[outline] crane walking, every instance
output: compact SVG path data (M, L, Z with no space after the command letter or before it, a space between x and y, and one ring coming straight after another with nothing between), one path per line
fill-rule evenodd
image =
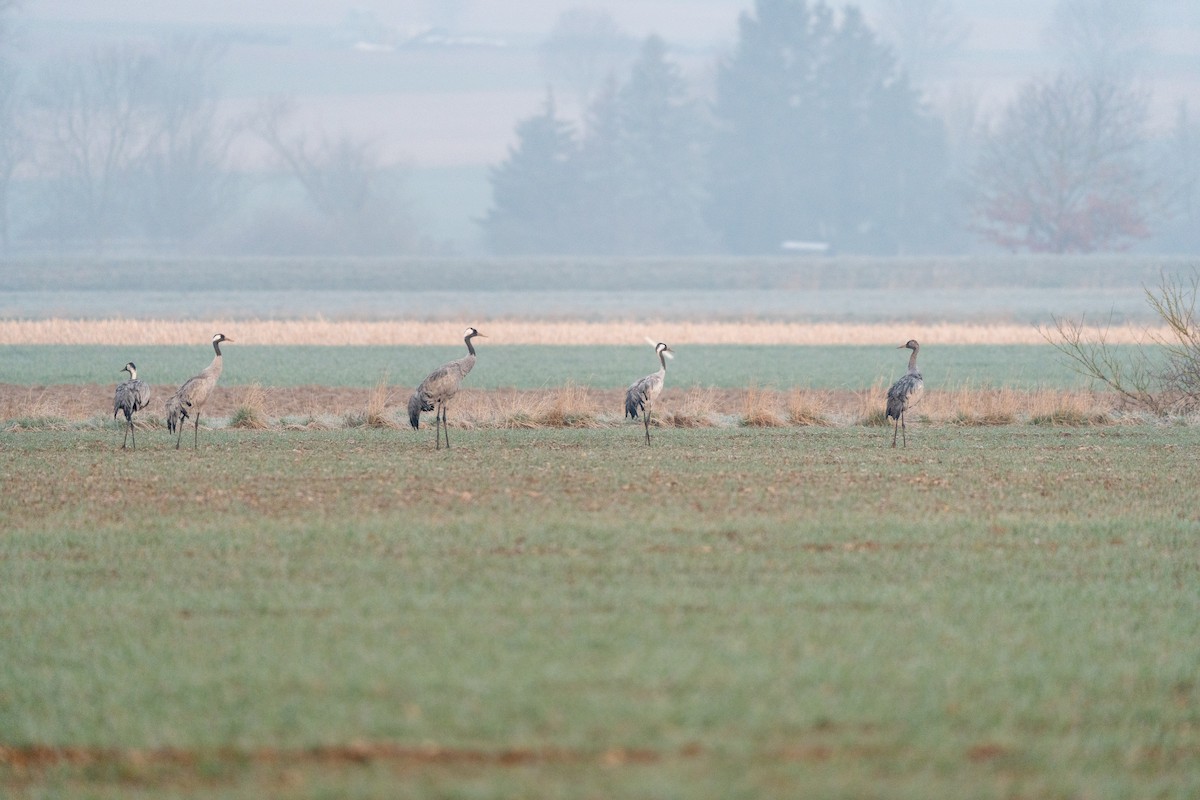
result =
M150 386L138 378L136 365L132 362L128 362L121 370L129 374L129 379L118 384L115 391L113 415L115 420L118 413L124 412L127 424L123 440L122 449L126 449L126 441L132 437L133 449L136 449L136 439L132 418L134 413L145 408L149 403L151 396Z
M907 343L896 348L912 350L909 360L907 373L896 381L889 389L887 393L886 418L895 420L892 448L896 447L897 431L903 431L903 441L906 448L905 412L917 404L923 392L923 377L916 365L920 344L914 339L910 339Z
M221 375L223 364L222 354L219 346L221 342L235 342L218 332L212 338L212 344L215 354L213 361L202 372L186 381L166 402L168 432L178 433L176 449L179 449L182 435L183 424L188 417L192 417L194 422L194 449L198 449L198 424L203 407Z
M436 449L440 449L442 430L445 430L446 449L450 448L446 410L448 402L457 394L463 380L472 369L476 361L476 354L471 340L476 337L487 338L473 327L468 327L464 332L464 341L468 350L468 355L442 365L428 375L415 390L408 403L409 421L414 430L419 428L419 419L422 412L434 411L437 442Z
M649 428L653 403L662 391L666 370L666 358L673 358L673 351L665 343L659 342L654 346L661 365L660 370L644 377L630 385L627 390L625 403L626 417L634 419L642 412L645 429L645 444L649 445L651 440Z

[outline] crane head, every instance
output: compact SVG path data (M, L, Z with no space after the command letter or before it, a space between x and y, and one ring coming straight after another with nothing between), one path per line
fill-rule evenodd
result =
M136 365L132 362L127 362L127 364L123 367L121 371L129 373L133 378L136 374Z
M476 337L488 338L479 332L473 327L468 327L464 332L464 339L468 339Z
M916 339L909 339L906 343L902 345L897 347L897 349L907 349L916 350L920 347Z
M234 340L226 337L223 333L218 333L213 336L212 341L214 344L224 342L234 343Z
M659 353L669 359L673 359L673 352L669 346L664 343L660 342L655 345L656 353Z

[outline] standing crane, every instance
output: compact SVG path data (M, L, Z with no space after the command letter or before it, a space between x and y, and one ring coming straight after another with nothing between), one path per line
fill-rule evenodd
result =
M202 372L186 381L166 402L167 414L167 424L169 432L177 432L177 449L179 449L182 435L183 423L190 416L194 421L194 448L198 450L198 425L202 409L222 372L223 360L219 345L223 342L235 342L218 332L212 338L212 344L215 354L213 361Z
M414 430L419 428L419 419L422 412L434 411L437 442L436 449L440 449L442 430L445 430L445 442L449 450L448 425L446 418L446 408L449 400L457 394L463 380L472 369L476 361L476 354L471 340L476 337L487 338L473 327L468 327L464 332L464 341L468 350L468 355L442 365L429 374L415 390L408 403L409 421Z
M896 348L912 350L909 360L907 373L896 381L889 389L887 393L886 418L895 420L892 448L896 447L896 437L898 429L904 431L903 441L906 448L906 433L904 421L905 412L917 404L923 392L923 376L916 366L919 344L915 339L910 339L907 343Z
M649 426L653 403L662 391L666 370L666 358L673 358L673 352L665 343L659 342L654 346L661 365L660 370L644 377L630 385L627 390L625 403L626 417L634 419L638 417L639 411L643 412L646 444L650 444Z
M149 403L151 396L150 386L138 378L136 365L132 362L128 362L121 370L129 374L129 379L118 384L115 391L113 416L115 420L118 413L123 412L125 416L127 425L123 439L122 449L126 449L126 441L132 436L133 448L136 449L136 439L132 417L134 413L145 408Z

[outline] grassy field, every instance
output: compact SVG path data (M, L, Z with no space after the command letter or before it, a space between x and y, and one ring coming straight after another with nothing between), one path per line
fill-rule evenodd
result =
M586 797L1191 798L1200 794L1200 505L1194 477L1200 430L1192 425L948 428L895 452L880 428L659 431L651 449L640 445L640 429L584 431L455 431L455 451L434 453L427 438L369 429L329 432L207 431L200 452L114 452L111 431L4 434L0 456L0 792L10 797Z
M757 320L864 322L940 321L1049 324L1052 316L1156 323L1146 304L1144 288L1157 286L1162 275L1189 277L1198 267L1195 259L1120 255L1081 257L867 258L862 257L514 258L137 259L29 258L0 262L0 319L88 318L171 319L222 319L447 320L461 326L483 320L512 318L614 320L734 321Z
M669 386L859 389L896 379L906 370L908 352L888 346L675 345L676 357L667 369ZM385 381L398 386L414 386L435 366L465 354L464 347L373 347L261 346L236 343L226 346L221 385L303 386L308 385L367 387ZM485 340L478 343L478 363L466 382L476 389L507 387L532 389L573 384L606 388L623 387L659 367L650 346L556 346L494 345ZM21 385L116 383L127 360L136 362L141 378L154 383L181 383L211 361L211 348L200 346L7 346L2 349L5 367L3 382ZM956 388L964 385L1077 389L1088 387L1088 381L1065 364L1063 357L1048 345L925 345L920 352L920 364L929 388Z

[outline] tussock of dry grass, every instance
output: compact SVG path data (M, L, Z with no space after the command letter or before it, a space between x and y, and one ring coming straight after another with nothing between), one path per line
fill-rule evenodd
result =
M651 423L660 427L795 427L817 425L891 425L884 417L886 389L880 379L870 388L857 391L838 390L766 389L668 388L658 400ZM206 420L228 420L229 427L249 429L317 430L367 426L407 430L406 404L411 388L388 386L385 378L371 389L333 389L329 387L219 387L206 408ZM1124 419L1118 396L1088 391L1044 390L964 386L956 389L928 390L909 416L909 422L971 426L1020 424L1097 425ZM449 408L449 426L460 429L604 428L624 425L623 389L597 389L571 384L542 390L464 390L455 397ZM100 385L0 390L0 430L64 429L82 424L118 427L111 416L111 387ZM166 387L154 387L160 400L134 418L139 428L162 429L161 401Z
M741 418L741 424L746 427L757 427L764 428L785 426L787 422L780 412L781 403L778 392L765 391L752 386L744 391Z
M787 400L787 420L789 424L796 426L826 426L831 424L826 411L829 404L828 393L798 389L794 389L789 394Z
M906 335L898 337L896 324L808 323L759 321L735 322L693 322L642 320L603 321L494 319L473 321L496 344L565 345L631 345L630 330L654 330L665 341L683 344L855 345L894 345L908 335L939 344L1046 344L1043 333L1033 325L938 323L906 326ZM215 330L228 331L239 342L260 345L446 345L460 340L462 324L400 320L377 321L308 319L282 320L132 320L119 318L103 320L48 319L44 320L0 320L0 345L58 344L63 345L188 345L207 341ZM1169 330L1126 325L1108 328L1088 327L1082 333L1085 342L1103 339L1111 344L1134 344L1147 341L1150 334L1169 335Z
M237 429L246 429L255 430L268 428L270 424L266 409L266 395L261 385L254 383L244 391L240 404L230 419L229 427Z
M853 393L854 399L849 414L855 420L857 424L870 427L890 424L886 417L886 396L887 392L882 378L877 378L871 387Z
M532 415L539 427L566 428L592 428L599 427L600 410L586 388L572 383L565 386L552 390L544 396L539 409Z
M713 419L717 402L715 398L715 392L711 389L692 388L687 391L682 402L675 408L660 416L662 424L669 427L682 428L693 428L712 427L716 424Z
M389 415L387 410L390 393L386 375L375 386L369 394L366 410L363 419L363 425L376 428L390 428L397 429L401 427L393 416Z

